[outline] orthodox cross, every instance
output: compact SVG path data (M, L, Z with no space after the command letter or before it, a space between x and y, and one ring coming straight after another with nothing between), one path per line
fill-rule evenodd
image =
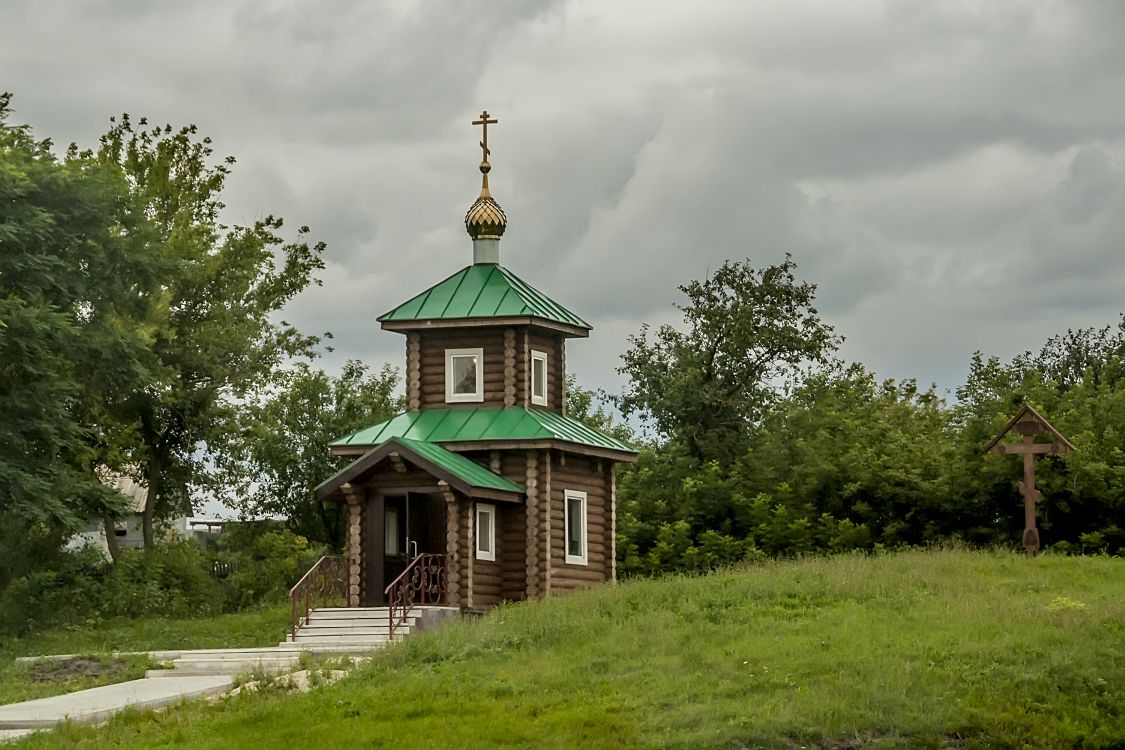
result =
M489 124L495 124L499 121L495 119L489 119L489 114L486 110L482 111L481 118L472 122L473 125L481 125L483 139L479 142L482 149L482 162L487 163L490 152L487 143L487 128Z
M1034 556L1040 547L1040 541L1036 523L1036 504L1042 499L1042 495L1035 487L1035 468L1034 459L1036 454L1060 454L1077 449L1030 405L1024 405L1018 413L1007 423L987 446L985 451L1000 454L1023 454L1024 477L1018 486L1024 501L1025 530L1023 536L1023 544L1029 555ZM1002 438L1014 432L1022 437L1022 443L1001 443ZM1046 443L1035 443L1035 436L1047 432L1055 441Z

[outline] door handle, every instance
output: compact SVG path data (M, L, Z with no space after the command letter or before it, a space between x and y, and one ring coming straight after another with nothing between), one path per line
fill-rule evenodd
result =
M411 559L414 559L418 557L418 545L417 541L412 540L408 540L408 547L413 547L413 555Z

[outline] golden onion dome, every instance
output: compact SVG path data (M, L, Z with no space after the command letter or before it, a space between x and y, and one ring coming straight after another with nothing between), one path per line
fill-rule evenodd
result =
M489 189L488 176L491 167L488 161L482 161L480 168L482 175L482 186L480 194L466 214L465 219L466 230L472 239L499 239L504 233L507 223L507 216L497 201L492 197Z

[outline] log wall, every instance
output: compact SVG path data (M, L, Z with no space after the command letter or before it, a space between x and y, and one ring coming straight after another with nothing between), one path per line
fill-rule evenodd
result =
M362 485L369 493L379 491L390 493L397 489L408 488L431 488L436 492L438 488L437 479L432 475L411 465L408 461L403 461L403 471L398 471L390 460L380 463L374 470L365 476Z
M447 586L446 603L450 606L462 606L462 588L461 561L459 550L459 541L461 537L459 505L457 496L448 486L443 483L443 494L446 504L446 527L447 531L446 546Z
M562 413L565 401L565 337L526 327L483 327L455 328L411 332L407 344L407 397L410 410L447 407L445 385L445 350L450 349L482 348L484 357L483 372L484 400L480 402L456 402L466 406L518 406L531 407L531 350L547 353L548 409Z
M449 567L449 604L477 608L494 606L502 601L541 597L615 580L615 471L611 461L554 450L486 450L461 454L528 488L526 503L490 502L496 509L496 561L477 560L475 553L475 503L404 460L383 462L365 477L361 485L351 489L348 530L349 604L362 599L362 583L357 575L362 558L359 542L360 498L371 497L371 493L432 487L443 492L446 500L446 549ZM565 563L565 490L584 491L587 497L587 565Z
M467 406L504 406L504 336L502 328L481 327L449 329L420 332L420 408L441 408L447 406L446 395L445 353L447 349L483 348L483 374L484 401L463 404Z
M551 592L561 592L594 585L613 579L612 545L609 541L614 519L609 500L611 490L608 461L570 454L565 454L565 461L557 451L553 459L550 501L551 545ZM566 564L565 559L565 490L575 490L585 492L587 496L587 565Z
M347 504L347 526L345 556L347 569L347 606L352 607L360 606L363 589L362 563L363 565L361 526L363 509L366 502L366 492L361 488L346 485L344 492Z
M503 597L502 586L502 552L504 545L498 517L493 518L498 523L495 532L495 561L476 559L475 532L475 508L477 504L473 503L473 517L474 531L472 551L473 555L473 606L478 607L487 607L499 604ZM484 504L494 505L498 516L505 504L499 504L483 501Z
M528 361L530 361L530 351L539 351L547 354L547 406L543 408L562 413L562 407L565 401L564 396L564 390L565 370L561 367L565 356L565 338L560 335L552 335L536 330L529 333L529 350ZM537 406L531 403L529 390L528 395L528 406ZM530 376L527 382L530 389Z
M506 600L519 601L526 598L526 568L524 540L525 524L525 507L521 505L505 505L497 505L498 518L497 535L497 558L501 580L501 597Z

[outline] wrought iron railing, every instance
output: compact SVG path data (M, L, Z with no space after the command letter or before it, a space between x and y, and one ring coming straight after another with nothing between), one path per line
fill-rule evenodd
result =
M322 556L289 591L291 602L291 637L295 642L297 630L309 621L309 614L315 606L326 607L332 605L347 606L347 580L345 559L341 556Z
M396 628L404 624L413 606L420 605L437 605L444 604L447 590L447 573L445 556L440 554L424 553L416 556L406 568L385 590L386 598L389 610L389 636L393 639Z

